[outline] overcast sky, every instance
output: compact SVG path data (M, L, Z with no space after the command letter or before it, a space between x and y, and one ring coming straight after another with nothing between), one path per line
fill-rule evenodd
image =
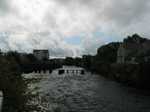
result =
M138 33L145 37L149 38L150 34L150 0L0 0L0 48L3 50L17 50L23 52L32 52L33 49L49 49L50 55L55 57L74 56L80 56L83 54L95 54L98 47L106 43L114 41L120 41L128 35L130 35L134 33Z

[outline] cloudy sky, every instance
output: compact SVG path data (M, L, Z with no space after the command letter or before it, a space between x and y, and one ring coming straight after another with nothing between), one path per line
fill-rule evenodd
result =
M50 55L55 57L74 56L80 56L83 54L95 54L98 47L106 43L114 41L121 41L125 37L134 33L138 33L148 38L150 34L150 0L0 0L0 48L5 51L10 50L17 50L21 52L32 52L33 49L49 49Z

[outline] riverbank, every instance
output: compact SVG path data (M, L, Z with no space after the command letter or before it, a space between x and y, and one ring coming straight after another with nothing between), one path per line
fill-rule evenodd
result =
M150 90L150 85L149 87L150 82L149 69L149 64L120 64L115 63L113 64L107 64L103 63L105 64L101 64L93 70L95 71L95 72L107 78L118 82L129 86L132 87L134 87L140 89Z

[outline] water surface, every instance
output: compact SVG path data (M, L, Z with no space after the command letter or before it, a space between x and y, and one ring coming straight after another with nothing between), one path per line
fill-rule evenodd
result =
M43 102L41 105L45 110L54 112L107 112L150 112L150 94L147 92L142 92L133 88L129 88L122 85L113 81L108 80L100 76L95 74L91 74L87 72L86 73L85 75L81 75L80 73L76 74L70 73L68 74L58 75L58 70L54 70L51 75L50 73L42 74L38 74L32 73L33 76L38 75L43 77L41 81L38 83L34 85L36 87L40 97L39 99ZM69 70L78 70L82 68L72 67L64 67L64 69Z

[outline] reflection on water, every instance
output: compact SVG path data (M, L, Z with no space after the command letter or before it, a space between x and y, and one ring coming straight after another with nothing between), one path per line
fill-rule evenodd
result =
M122 86L119 84L109 80L105 79L104 78L97 75L92 75L88 72L87 71L85 75L78 74L80 73L74 74L70 73L68 74L58 75L58 70L54 70L52 74L47 73L45 74L39 74L31 73L33 74L28 74L25 76L36 77L42 77L42 80L32 85L32 88L39 88L35 90L39 95L38 99L37 99L39 104L41 104L41 108L47 112L47 111L58 112L150 112L150 94L148 93L139 91L133 88L129 88ZM72 67L64 67L64 69L80 69L82 68Z

